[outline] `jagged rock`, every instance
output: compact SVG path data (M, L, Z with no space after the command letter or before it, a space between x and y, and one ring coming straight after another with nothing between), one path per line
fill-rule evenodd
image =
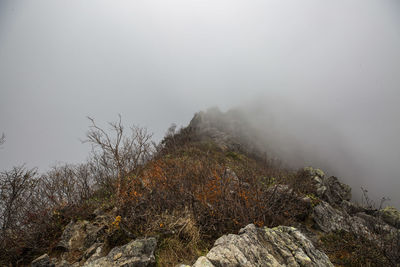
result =
M132 239L133 235L127 231L121 223L118 228L110 228L115 218L115 212L112 211L108 213L100 213L91 221L71 221L65 228L56 249L63 251L60 258L72 263L77 262L84 261L88 259L94 260L104 256L104 247L113 247L117 245L123 244Z
M280 226L275 228L257 228L252 223L239 231L239 235L235 235L231 234L223 236L216 241L213 247L205 257L200 257L193 266L219 266L217 267L244 266L250 267L257 266L333 266L326 254L316 249L311 242L303 234L293 227Z
M382 219L387 223L393 226L393 227L400 228L400 213L396 208L392 207L389 206L379 211L379 213Z
M358 235L361 235L370 240L376 240L379 235L393 234L397 232L394 228L387 224L378 217L361 212L355 213L353 217L344 211L334 208L323 200L320 204L313 208L313 218L318 229L319 229L326 233L336 231L345 231L354 233Z
M346 184L339 182L338 178L332 176L324 180L326 181L328 191L326 195L325 193L327 201L332 204L332 203L339 204L343 201L349 201L351 198L351 187Z
M317 180L322 178L325 177L325 173L322 170L313 168L311 167L305 167L304 170L305 171L309 173L309 175Z
M338 178L332 176L328 178L326 177L324 172L319 169L315 169L311 167L307 167L303 169L305 170L313 181L316 188L316 195L327 202L332 205L340 205L344 201L349 201L351 198L351 187L343 183L339 182Z
M154 251L156 247L157 243L156 238L147 238L143 239L137 239L132 241L126 245L113 248L106 257L102 257L92 261L89 259L83 266L90 267L115 266L140 267L155 266L156 261L155 260Z
M103 256L102 254L103 250L103 245L105 244L99 243L94 243L90 248L86 250L83 256L83 259L86 260L91 259L89 260L93 261Z
M317 227L324 232L328 232L340 230L349 230L349 222L346 218L343 212L339 210L334 208L325 201L321 201L318 205L314 207L313 212L313 218L315 222Z
M48 254L45 254L37 258L31 262L31 267L55 267L55 264L51 262L50 258L49 258Z
M56 248L66 251L84 251L97 241L103 237L106 230L110 224L112 219L107 219L101 216L96 218L95 222L90 222L85 220L76 222L72 221L66 226L58 244Z

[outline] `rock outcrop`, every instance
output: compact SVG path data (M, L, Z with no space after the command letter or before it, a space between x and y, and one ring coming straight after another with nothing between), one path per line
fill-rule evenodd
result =
M303 169L306 188L303 192L288 184L268 184L266 189L277 203L284 203L288 199L296 203L295 209L290 210L290 216L295 220L287 222L297 227L280 226L273 228L259 228L251 223L240 230L238 234L225 235L216 240L213 246L205 256L199 257L192 267L223 267L290 266L332 266L336 256L323 243L323 237L334 235L341 235L343 231L362 237L381 251L389 248L389 253L397 253L398 242L400 235L400 212L390 207L380 210L364 207L351 202L351 188L333 176L329 177L321 170L308 167ZM71 267L84 266L88 267L115 266L147 267L156 265L155 251L157 246L157 239L153 237L137 239L120 225L115 229L115 221L119 216L114 212L104 212L97 210L90 221L71 221L66 227L56 248L58 251L57 258L50 258L46 253L33 261L32 267ZM216 143L221 149L238 154L242 152L258 153L257 146L241 127L228 117L222 119L220 110L212 110L205 113L200 111L191 121L189 127L195 130L199 139ZM232 168L226 167L222 177L230 194L234 195L238 185L243 188L250 188L250 184L241 181ZM397 235L396 241L387 245L383 243L394 239ZM400 261L400 256L395 255L392 261L397 263L396 256ZM353 251L338 251L350 255ZM191 267L183 264L176 267ZM322 250L325 249L331 260ZM211 207L212 203L206 203ZM318 249L313 245L318 245Z
M82 266L89 267L100 267L104 266L117 267L121 266L140 267L155 266L156 261L155 260L154 252L156 248L157 242L155 238L146 238L142 239L137 239L132 241L126 245L113 248L108 254L107 256L98 258L94 260L90 259Z
M396 208L392 207L387 207L381 210L380 210L379 214L384 221L394 227L399 228L400 228L400 213Z
M316 194L318 197L332 205L340 205L344 201L350 201L351 197L351 187L343 183L339 182L338 178L332 176L327 178L323 171L319 169L315 169L311 167L307 167L303 169L308 173L310 178L313 182L315 187Z
M205 257L200 257L193 266L197 267L202 266L207 266L211 267L216 266L220 267L237 266L244 266L248 267L257 266L333 266L329 259L325 254L314 247L311 241L306 238L301 232L292 227L281 226L274 228L258 228L251 224L240 230L238 235L231 234L223 236L216 241L213 247Z
M91 221L84 220L80 221L71 221L65 228L59 242L56 247L57 250L61 251L61 259L70 262L85 260L91 256L95 252L98 247L106 242L107 237L110 233L109 228L113 220L113 214L109 214L107 215L98 215Z

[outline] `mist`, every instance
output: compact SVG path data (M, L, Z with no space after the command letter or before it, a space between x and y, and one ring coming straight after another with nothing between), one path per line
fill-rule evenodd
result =
M329 174L340 177L356 191L362 186L368 189L374 200L386 195L393 200L388 204L400 207L400 173L398 167L400 160L400 107L400 5L398 0L305 1L173 0L120 1L86 0L59 1L53 0L24 1L2 0L0 4L0 133L6 133L6 142L0 151L0 170L23 163L44 170L57 161L75 163L84 161L91 148L81 143L89 124L85 116L90 116L103 123L115 120L120 112L125 124L137 124L153 131L155 140L160 140L170 124L187 125L195 112L216 106L225 111L234 108L240 109L253 126L266 136L265 144L293 166L311 165L325 169Z

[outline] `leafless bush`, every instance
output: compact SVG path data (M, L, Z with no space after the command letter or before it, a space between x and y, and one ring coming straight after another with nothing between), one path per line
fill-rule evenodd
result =
M94 163L100 166L108 173L116 174L117 182L117 194L119 197L123 185L125 177L129 174L134 176L138 174L140 168L151 156L153 147L151 141L152 134L148 133L147 129L136 126L130 127L130 131L126 131L121 121L121 117L119 114L119 120L116 122L109 122L111 133L98 126L92 118L88 117L91 123L86 136L87 138L84 142L92 143Z
M26 201L30 199L33 189L37 186L36 169L27 170L23 165L18 167L15 167L9 171L4 171L0 173L0 225L3 236L8 231L13 228L20 225L21 218L26 210Z
M29 231L29 227L25 224L26 214L30 211L31 205L31 199L37 184L36 169L27 169L23 166L15 167L8 171L4 171L0 173L0 265L17 260L18 255L16 250L22 248L24 243L22 240Z
M95 183L93 175L89 164L81 164L77 165L65 164L60 166L54 166L45 174L41 176L39 189L42 195L41 197L46 199L49 206L53 207L57 207L75 204L87 199L93 194L93 187Z

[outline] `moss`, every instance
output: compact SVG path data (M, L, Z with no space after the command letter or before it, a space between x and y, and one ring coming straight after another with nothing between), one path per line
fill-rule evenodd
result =
M312 193L310 193L305 196L311 199L311 203L312 207L314 207L321 203L321 200L316 196Z
M320 169L315 169L312 167L305 167L303 170L310 173L313 176L324 177L325 175L325 173Z
M381 210L381 215L383 220L392 225L396 227L400 226L400 213L395 207L389 206Z

